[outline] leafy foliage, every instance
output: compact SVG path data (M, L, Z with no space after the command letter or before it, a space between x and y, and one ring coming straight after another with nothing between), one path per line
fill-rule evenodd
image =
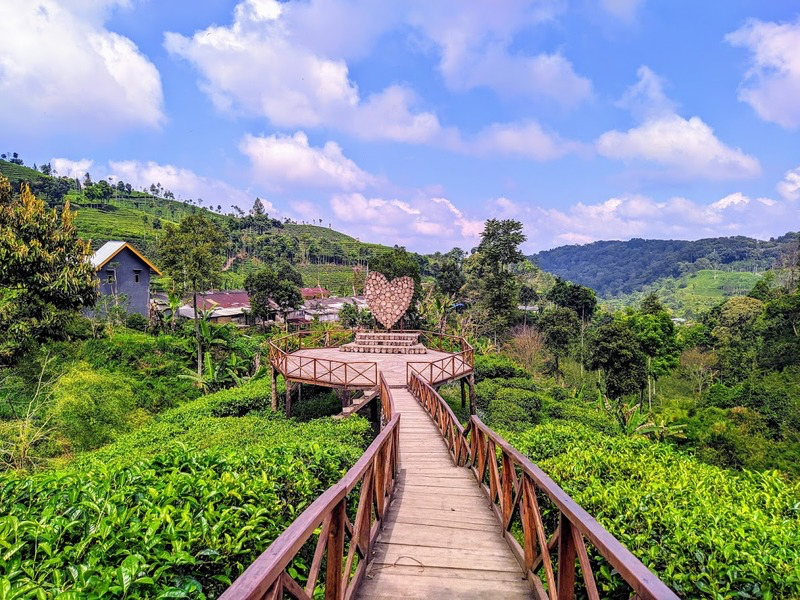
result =
M341 422L322 420L299 424L268 411L269 380L258 380L237 388L218 392L165 412L140 429L95 452L82 455L64 469L26 476L10 472L0 473L0 545L5 548L0 563L0 590L7 594L56 596L66 591L82 598L103 595L138 597L215 597L324 490L338 480L363 451L368 423L357 417Z
M44 202L33 196L28 186L24 184L18 197L12 196L9 181L0 175L0 329L3 333L0 343L0 367L17 359L21 351L34 342L61 336L66 325L82 308L93 304L97 294L94 270L89 261L91 251L88 243L79 239L73 222L74 214L67 204L61 212L47 209Z
M787 248L797 237L790 233L770 241L762 241L744 237L712 238L694 241L632 239L624 242L616 241L604 241L583 245L565 246L541 252L531 258L543 269L571 281L590 287L604 297L641 290L644 286L666 277L678 278L683 274L703 269L718 269L723 265L740 270L768 269L774 265Z
M745 472L737 474L703 464L662 444L622 437L610 437L576 424L546 424L511 436L509 441L538 464L583 507L680 595L687 597L720 598L788 598L800 595L800 514L797 503L800 492L798 484L787 483L779 474ZM618 578L608 567L599 570L602 597L627 597Z

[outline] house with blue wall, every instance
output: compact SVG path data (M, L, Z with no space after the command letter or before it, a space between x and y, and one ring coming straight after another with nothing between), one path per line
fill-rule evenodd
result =
M122 241L108 241L98 249L91 259L99 280L99 291L101 295L120 297L124 296L127 300L127 312L140 314L148 318L150 309L150 283L151 275L161 275L161 271L129 243Z

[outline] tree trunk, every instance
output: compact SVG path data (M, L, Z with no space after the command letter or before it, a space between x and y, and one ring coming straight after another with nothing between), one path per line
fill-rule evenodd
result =
M197 373L198 377L202 377L203 360L202 355L202 340L199 323L199 318L197 304L197 294L196 290L193 290L193 306L196 338L197 344Z

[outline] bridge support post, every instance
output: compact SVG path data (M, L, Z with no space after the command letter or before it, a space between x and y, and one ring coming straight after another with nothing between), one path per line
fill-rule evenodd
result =
M560 522L558 546L558 565L557 596L558 600L572 600L575 595L575 562L577 555L572 529L572 524L562 512L560 515Z
M288 419L291 415L291 394L292 386L291 382L287 380L286 383L285 406L285 413Z
M468 377L469 394L470 402L470 415L476 414L476 399L474 377L474 373L470 373Z
M272 387L271 385L271 407L273 412L277 412L278 408L277 383L278 385L277 370L272 366L270 366Z
M460 380L461 405L462 411L466 406L466 386L465 381L462 377Z
M380 399L380 395L376 395L369 403L370 409L370 421L374 423L379 423L379 412L378 408Z

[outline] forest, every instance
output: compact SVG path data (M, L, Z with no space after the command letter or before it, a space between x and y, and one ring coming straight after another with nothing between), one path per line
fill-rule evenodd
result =
M530 257L540 268L563 278L592 288L603 298L640 291L646 286L665 278L678 278L706 269L721 271L764 272L783 265L782 261L797 262L797 234L791 232L777 238L765 241L744 237L710 238L693 241L632 239L625 241L602 241L581 245L564 246L540 252Z
M271 383L264 367L268 339L283 333L280 327L217 325L196 314L194 319L150 322L117 312L86 316L97 299L91 268L86 265L92 246L81 237L70 203L50 207L24 186L15 189L0 176L0 329L8 332L0 348L0 597L215 597L307 507L354 463L375 433L364 417L329 418L342 408L336 395L323 388L310 388L289 416L270 407ZM652 293L621 309L604 305L590 286L549 273L524 257L521 222L490 219L474 252L455 250L422 257L398 247L365 256L370 268L391 278L407 275L415 280L414 300L403 326L464 335L474 347L477 415L535 462L682 598L790 598L800 596L800 301L791 235L764 253L767 272L742 293L723 299L685 323L675 322L669 308ZM170 292L186 300L222 279L225 262L248 240L248 253L256 244L259 215L235 216L226 224L202 209L163 223L153 243ZM269 247L244 281L256 309L268 314L270 298L284 311L298 304L301 256ZM602 597L625 598L618 574L598 561ZM439 389L459 417L469 418L456 385ZM341 324L373 326L370 314L346 309ZM311 328L332 331L332 324L315 322ZM278 378L280 399L286 383Z

